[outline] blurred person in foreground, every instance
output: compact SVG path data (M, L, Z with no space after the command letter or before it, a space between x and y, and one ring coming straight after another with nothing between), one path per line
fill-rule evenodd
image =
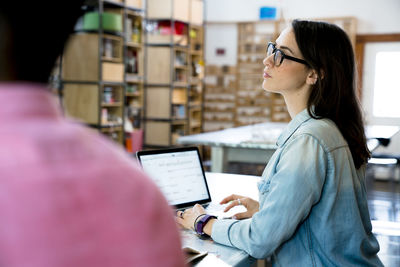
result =
M180 240L172 211L158 189L123 150L95 132L63 118L58 102L46 85L57 57L61 54L65 43L81 13L82 1L30 1L0 1L0 8L0 166L0 265L9 267L16 266L50 267L83 266L184 266Z

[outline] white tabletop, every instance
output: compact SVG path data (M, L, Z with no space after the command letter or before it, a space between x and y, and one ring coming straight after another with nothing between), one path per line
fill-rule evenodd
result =
M196 144L214 146L249 148L268 149L276 149L276 142L279 136L288 124L287 123L269 122L257 124L232 128L217 131L198 134L193 135L183 136L178 139L178 143L183 144ZM396 126L374 125L368 125L365 127L367 139L389 139L391 138L400 131L400 127Z
M183 144L199 144L213 146L223 146L234 147L251 148L276 149L276 141L279 136L287 125L287 123L268 122L264 123L251 125L232 128L211 132L179 137L178 143Z

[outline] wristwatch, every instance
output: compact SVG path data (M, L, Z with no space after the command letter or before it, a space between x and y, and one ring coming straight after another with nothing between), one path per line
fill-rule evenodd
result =
M217 219L217 217L212 215L204 215L197 221L195 229L197 234L201 235L202 236L206 236L207 234L203 232L203 229L207 222L212 219Z

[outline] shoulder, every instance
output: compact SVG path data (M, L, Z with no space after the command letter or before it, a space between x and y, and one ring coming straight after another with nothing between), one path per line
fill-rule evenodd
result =
M37 255L53 255L55 266L60 266L58 251L69 251L73 260L90 262L95 259L93 255L102 255L114 266L120 266L127 263L131 266L183 266L183 259L179 237L170 207L157 186L143 173L133 157L126 154L122 149L94 131L75 125L66 125L53 141L51 136L43 141L48 149L41 151L40 166L36 168L32 163L24 165L24 170L15 170L19 177L10 176L1 178L0 197L0 218L7 218L0 228L0 235L7 231L12 231L13 235L8 235L9 239L1 239L0 248L17 247L22 249L27 244L36 244L40 241L43 246L32 246L30 253ZM85 253L82 253L69 244L86 244ZM65 234L60 235L60 228ZM41 261L37 266L44 266ZM114 247L119 250L109 250Z
M327 150L332 150L336 148L341 147L347 146L347 143L343 137L340 131L337 127L335 123L329 119L315 119L311 118L300 126L294 135L294 137L304 136L308 136L315 139Z

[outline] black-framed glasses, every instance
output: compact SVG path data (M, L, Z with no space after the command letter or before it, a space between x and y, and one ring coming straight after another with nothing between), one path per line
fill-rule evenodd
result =
M281 65L284 59L292 60L293 61L309 66L309 65L305 60L301 59L286 55L282 50L278 49L274 43L270 42L269 41L266 52L268 57L273 54L274 54L274 58L273 56L274 61L274 65L278 67L279 66Z

